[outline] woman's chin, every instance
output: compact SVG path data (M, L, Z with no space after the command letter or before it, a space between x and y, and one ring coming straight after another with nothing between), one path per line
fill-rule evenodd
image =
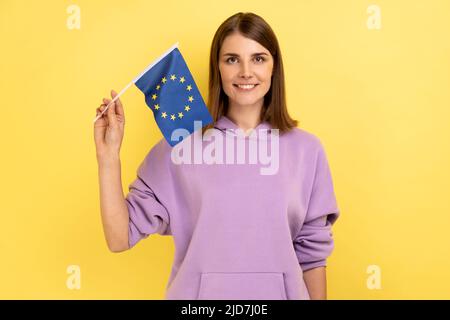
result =
M232 104L237 105L243 107L251 107L257 104L262 99L239 99L235 100L231 100Z

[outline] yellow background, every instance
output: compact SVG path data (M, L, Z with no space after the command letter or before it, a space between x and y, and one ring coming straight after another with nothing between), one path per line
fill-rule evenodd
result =
M336 249L328 261L328 298L333 299L450 299L450 293L450 193L450 129L448 125L450 117L450 1L278 1L275 7L273 0L225 1L32 1L2 0L0 4L1 44L0 74L1 110L1 148L0 299L49 299L163 299L174 252L173 238L155 235L141 242L132 250L117 254L109 252L104 239L100 216L97 168L92 122L97 107L113 87L118 92L152 61L177 41L206 101L209 51L213 35L222 21L238 11L253 11L267 20L277 34L285 63L288 108L301 127L315 134L323 141L330 163L341 216L334 228ZM162 136L139 90L132 86L122 97L127 121L121 153L123 186L126 193L140 163L149 150ZM77 4L81 10L81 29L67 29L67 6ZM381 267L381 290L369 290L366 284L370 264ZM70 264L81 267L81 289L71 291L66 285ZM371 3L381 8L381 30L370 30L366 24Z

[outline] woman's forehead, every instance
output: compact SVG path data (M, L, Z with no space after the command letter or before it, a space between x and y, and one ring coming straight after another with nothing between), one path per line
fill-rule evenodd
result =
M256 41L252 39L245 37L238 33L234 33L226 37L223 42L220 50L220 54L223 55L227 54L240 56L241 55L252 55L260 53L269 53L268 50Z

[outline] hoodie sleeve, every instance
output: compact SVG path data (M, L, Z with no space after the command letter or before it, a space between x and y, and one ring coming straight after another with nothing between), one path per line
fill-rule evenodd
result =
M315 169L315 174L305 219L303 225L294 240L294 247L301 267L303 271L322 266L326 266L326 259L332 252L334 248L334 242L331 227L337 219L340 213L336 201L331 174L326 155L323 146L319 140L319 149L317 155Z
M148 154L137 170L137 176L133 182L129 185L129 192L126 196L125 199L129 214L129 249L142 239L146 238L151 234L157 233L161 235L171 235L169 220L169 213L165 206L163 205L155 192L159 183L158 179L161 179L162 163L165 157L157 156L155 148Z

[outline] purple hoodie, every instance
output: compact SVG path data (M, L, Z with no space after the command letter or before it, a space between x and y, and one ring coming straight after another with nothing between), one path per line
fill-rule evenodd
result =
M175 163L171 155L173 149L163 138L153 147L137 170L137 178L131 183L125 200L129 211L129 242L130 248L150 234L171 235L175 242L175 255L171 273L166 289L165 299L219 299L242 300L310 299L303 277L303 271L326 265L326 260L333 250L334 244L331 228L339 215L330 169L322 143L316 136L302 129L294 128L289 132L276 136L279 159L279 165L276 173L263 175L260 168L267 165L249 163L215 164L201 163ZM247 149L251 138L269 143L276 139L270 135L244 136L233 133L239 128L229 117L223 116L215 124L215 139L201 142L203 148L222 137L223 144L235 142L235 152L238 141L244 142ZM179 143L174 148L187 148L193 141L198 131ZM267 121L256 126L254 133L272 129ZM190 156L194 160L194 150Z

